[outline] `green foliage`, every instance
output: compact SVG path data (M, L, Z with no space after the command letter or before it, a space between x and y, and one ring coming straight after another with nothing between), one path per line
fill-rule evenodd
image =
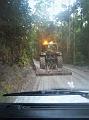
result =
M32 13L29 6L28 5L28 0L0 0L0 6L1 4L0 11L1 11L0 18L0 46L0 60L2 60L4 64L5 63L12 64L16 63L22 66L26 65L27 64L32 61L32 58L37 58L39 55L42 48L42 45L43 39L48 39L49 41L53 40L58 42L58 48L63 51L64 56L66 56L64 62L69 61L69 63L73 63L74 60L77 64L83 64L85 56L85 59L89 59L89 0L77 0L75 4L71 6L66 6L65 3L63 7L66 9L61 13L59 13L55 19L55 23L54 21L49 21L49 15L47 11L47 7L51 8L49 7L55 3L50 0L37 0L35 7L35 11L33 15ZM57 23L59 22L60 24Z
M28 43L29 42L25 40L27 39L24 39L27 35L31 24L30 9L28 5L28 1L26 0L0 0L0 6L1 4L0 11L1 11L0 18L1 18L0 21L0 59L3 63L14 64L14 63L18 63L19 59L21 59L22 64L26 64L28 60L26 53L27 52L22 50L24 49L28 49L27 45ZM25 59L26 56L26 61Z
M77 52L76 54L75 61L75 65L84 65L86 61L85 62L85 57L81 52Z
M29 62L29 58L27 54L25 49L24 48L23 53L19 60L18 64L21 66L27 65Z
M89 57L89 0L77 0L75 4L72 6L69 7L71 8L66 8L62 13L58 14L57 19L57 20L61 21L60 27L61 29L61 36L62 44L65 44L65 49L63 51L65 56L66 54L67 53L67 57L65 58L66 60L66 61L70 61L70 59L73 60L73 64L87 64ZM67 51L66 53L66 49ZM67 59L66 58L69 58Z

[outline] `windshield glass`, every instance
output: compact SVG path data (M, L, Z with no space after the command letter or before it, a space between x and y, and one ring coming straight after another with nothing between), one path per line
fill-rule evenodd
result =
M7 93L24 92L39 91L57 89L76 89L89 90L89 0L0 0L0 95Z

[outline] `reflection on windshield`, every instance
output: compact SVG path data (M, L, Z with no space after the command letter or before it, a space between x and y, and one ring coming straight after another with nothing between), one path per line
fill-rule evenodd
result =
M89 32L89 17L88 13L89 9L89 0L51 0L0 0L0 91L0 95L6 93L34 91L45 90L58 89L62 88L67 89L89 89Z

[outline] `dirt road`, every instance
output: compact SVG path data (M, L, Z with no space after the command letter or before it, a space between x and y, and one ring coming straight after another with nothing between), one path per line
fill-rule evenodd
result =
M89 89L89 72L84 72L82 69L80 70L75 67L68 65L64 66L65 68L70 69L71 69L72 73L72 75L64 75L48 76L36 76L34 72L33 74L35 81L32 85L31 90L30 87L30 83L31 85L30 80L26 83L23 87L22 91L30 91L45 90L53 89L64 88L69 88L73 89L71 88L80 89ZM37 61L36 63L36 67L39 67L39 63Z

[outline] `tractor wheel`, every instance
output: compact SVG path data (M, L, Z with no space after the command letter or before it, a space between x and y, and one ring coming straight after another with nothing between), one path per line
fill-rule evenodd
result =
M45 69L46 66L45 57L40 57L40 69Z
M63 66L63 61L62 56L57 56L57 66L58 68L62 68Z

